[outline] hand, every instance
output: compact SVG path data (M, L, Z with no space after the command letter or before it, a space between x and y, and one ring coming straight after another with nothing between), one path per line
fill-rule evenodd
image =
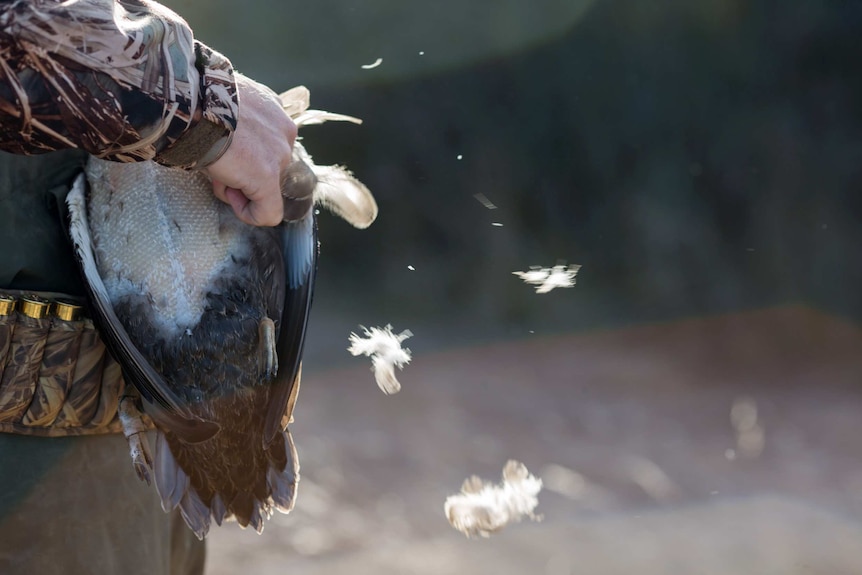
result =
M230 145L222 157L204 170L212 180L214 195L231 206L238 218L248 224L260 226L276 226L284 219L284 201L282 194L282 174L286 173L292 159L292 150L297 134L297 127L284 111L276 94L267 87L237 73L236 78L240 104L237 127Z

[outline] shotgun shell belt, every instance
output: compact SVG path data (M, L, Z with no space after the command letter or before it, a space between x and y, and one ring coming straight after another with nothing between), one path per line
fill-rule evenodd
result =
M124 385L120 366L108 352L91 320L84 316L83 300L59 294L40 292L17 292L0 290L0 432L42 436L58 436L115 433L123 431L116 411Z

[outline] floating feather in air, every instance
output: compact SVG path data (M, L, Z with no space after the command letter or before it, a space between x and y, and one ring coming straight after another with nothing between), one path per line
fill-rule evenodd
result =
M362 69L372 69L377 67L381 65L383 61L383 59L381 58L377 58L372 64L368 64L364 65L361 66Z
M347 349L353 356L364 355L372 357L372 366L377 384L385 394L394 394L401 390L401 386L395 376L395 367L401 369L411 361L411 351L401 346L402 342L413 335L409 330L405 330L398 334L393 333L391 324L382 328L372 327L370 330L361 326L366 337L362 337L355 333L351 333L349 339L351 346Z
M510 459L503 469L501 484L497 485L485 481L473 475L462 484L461 493L448 497L444 505L444 512L451 525L469 537L478 535L485 537L500 530L508 524L518 522L525 516L537 522L542 517L534 515L534 510L538 503L537 497L542 487L542 480L530 474L524 464Z
M543 268L539 266L531 266L528 271L514 271L513 274L521 278L525 283L537 286L536 293L547 293L556 288L568 288L573 287L576 283L576 276L581 266L576 264L566 266L562 264L549 268Z

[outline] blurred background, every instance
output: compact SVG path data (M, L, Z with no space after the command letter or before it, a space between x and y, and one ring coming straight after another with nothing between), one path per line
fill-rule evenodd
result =
M327 213L320 214L321 260L294 434L304 468L296 511L269 524L262 536L224 527L211 534L209 573L306 573L631 573L862 573L862 325L862 74L862 2L814 0L364 0L244 0L167 0L192 25L198 38L229 56L240 71L281 91L302 83L312 91L312 107L359 116L365 124L309 127L301 135L317 162L346 164L375 193L381 215L370 229L360 232ZM522 461L546 483L538 509L545 521L511 526L489 540L467 540L447 525L442 503L472 473L495 480L509 457ZM388 398L377 389L367 360L346 353L350 331L387 324L415 333L406 343L416 358L399 375L404 391ZM539 294L510 272L561 263L582 265L575 287Z

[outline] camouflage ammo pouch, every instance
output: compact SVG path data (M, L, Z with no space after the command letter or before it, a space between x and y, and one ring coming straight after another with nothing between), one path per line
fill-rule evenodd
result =
M59 294L0 290L0 432L52 437L123 432L118 416L118 405L124 385L120 366L107 351L90 319L83 317L83 300Z

